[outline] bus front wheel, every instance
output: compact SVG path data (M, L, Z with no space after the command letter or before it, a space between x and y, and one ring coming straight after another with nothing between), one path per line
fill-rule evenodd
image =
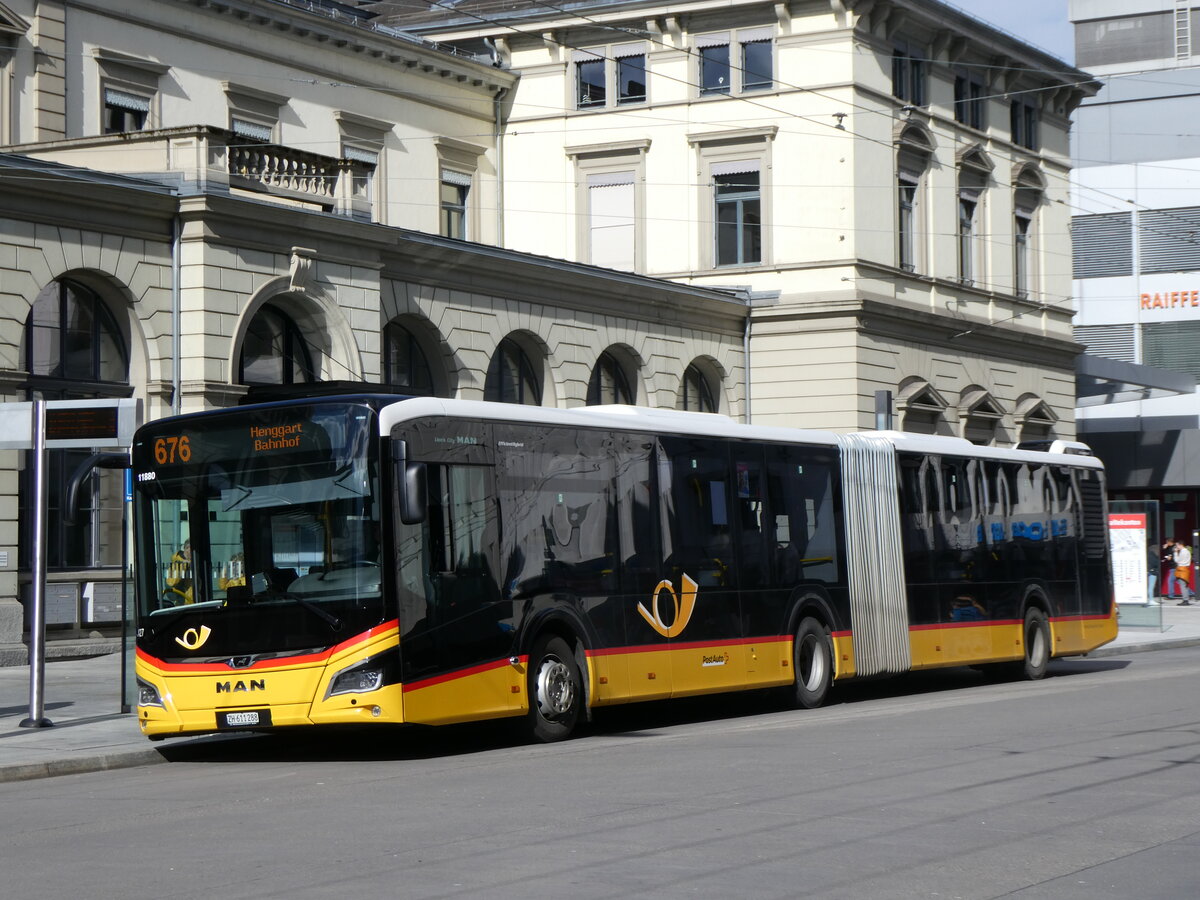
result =
M565 739L570 736L579 718L583 694L581 677L571 649L561 637L549 636L538 640L529 658L528 683L529 710L527 723L529 736L537 742L551 742Z
M1051 639L1049 625L1045 615L1039 608L1030 608L1025 615L1023 634L1024 652L1024 660L1021 666L1021 674L1028 680L1039 680L1045 675L1051 652Z
M830 635L828 629L815 618L806 617L799 623L794 645L794 657L795 679L793 700L796 706L805 709L816 709L824 704L832 684L833 664Z

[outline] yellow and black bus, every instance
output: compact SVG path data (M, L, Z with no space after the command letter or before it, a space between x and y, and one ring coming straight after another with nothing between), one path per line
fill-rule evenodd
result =
M138 430L133 449L137 562L139 723L148 737L345 723L447 723L522 716L535 740L563 739L598 706L773 686L799 707L819 707L838 681L935 667L990 664L1029 678L1041 678L1051 657L1084 654L1116 637L1102 466L1080 445L1057 445L1048 452L977 447L964 440L885 432L848 434L747 426L716 415L609 406L564 410L467 401L363 395L261 404L159 420Z

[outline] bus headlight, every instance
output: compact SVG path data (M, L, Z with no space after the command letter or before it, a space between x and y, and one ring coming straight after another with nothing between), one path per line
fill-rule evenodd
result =
M377 690L383 685L384 677L384 667L378 660L368 660L337 673L331 680L326 694L326 698L336 695L350 693L365 693Z
M137 677L138 699L138 706L149 707L165 707L157 688L153 685Z

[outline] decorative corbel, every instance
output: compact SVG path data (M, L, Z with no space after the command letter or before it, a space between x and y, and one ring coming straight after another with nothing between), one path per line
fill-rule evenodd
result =
M791 15L787 2L778 2L774 4L773 9L781 34L791 34Z
M295 293L306 293L308 288L313 282L315 278L315 264L316 250L299 247L293 247L291 253L289 291Z

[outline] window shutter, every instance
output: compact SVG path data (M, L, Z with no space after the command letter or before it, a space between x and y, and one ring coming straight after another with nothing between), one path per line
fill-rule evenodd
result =
M1116 213L1073 217L1071 228L1073 247L1074 276L1078 278L1119 276L1132 274L1132 217L1130 213Z

